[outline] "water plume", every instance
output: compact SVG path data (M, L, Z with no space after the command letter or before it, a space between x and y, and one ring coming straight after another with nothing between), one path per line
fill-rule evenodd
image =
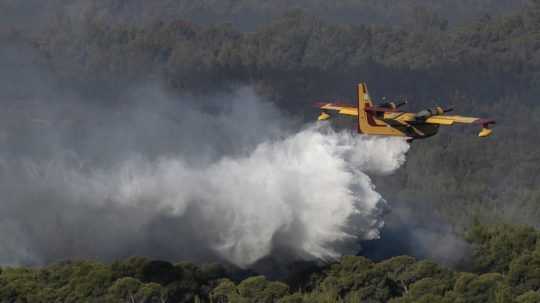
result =
M77 257L111 259L137 254L174 260L186 259L225 260L241 267L247 267L261 259L279 252L301 259L335 258L343 254L357 252L359 240L378 238L384 201L371 182L370 174L390 174L404 162L409 145L402 139L365 137L349 131L333 131L327 124L309 125L298 130L282 129L277 109L261 100L249 89L243 89L229 97L227 108L203 113L195 107L171 103L159 109L147 107L131 109L118 120L99 115L104 127L87 129L85 141L98 142L97 138L118 134L117 146L101 147L114 156L86 157L96 155L98 150L78 152L73 148L61 157L3 158L0 178L4 181L0 189L5 192L0 230L17 236L18 241L5 241L0 247L0 257L4 263L41 263L62 258ZM59 129L55 134L56 142L62 142L59 150L67 151L69 146L90 146L86 144L68 144ZM163 109L179 117L179 122L168 122L158 115ZM135 150L139 142L154 144L128 154L126 149ZM232 141L214 139L218 132ZM87 118L93 115L90 110L80 110ZM171 147L169 140L174 139L182 143ZM197 149L205 150L204 156L196 154ZM210 131L213 136L203 136L203 131ZM160 145L167 147L167 153L159 149ZM164 136L146 139L151 134ZM146 150L160 151L151 155Z

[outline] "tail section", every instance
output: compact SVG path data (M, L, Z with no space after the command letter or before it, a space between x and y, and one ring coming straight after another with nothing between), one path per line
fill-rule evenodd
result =
M366 83L360 83L357 88L358 100L358 133L367 133L369 129L369 124L368 117L371 113L366 112L366 108L373 107L373 103L369 95Z
M403 132L394 127L390 127L388 124L376 117L373 108L375 108L368 91L366 83L360 83L358 86L358 132L360 133L374 135L397 136L406 136Z
M365 108L369 107L373 107L373 103L370 97L368 91L367 86L365 83L361 83L359 84L358 85L358 106L359 110L365 110Z

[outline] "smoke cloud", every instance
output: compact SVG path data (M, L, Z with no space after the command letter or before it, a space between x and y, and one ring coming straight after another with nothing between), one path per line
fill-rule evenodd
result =
M3 109L0 113L0 224L0 264L18 265L43 264L62 259L83 258L110 260L136 255L169 260L224 261L246 267L268 256L278 256L282 260L332 258L347 253L357 254L359 240L378 238L385 202L372 184L370 176L390 174L404 162L408 146L403 140L367 138L346 132L335 132L327 125L304 125L262 98L249 86L222 92L211 92L206 96L171 95L158 83L119 88L114 96L91 97L100 94L83 94L70 86L56 84L54 73L36 64L32 50L14 45L1 51L0 100Z
M141 255L172 260L188 259L196 261L223 260L245 267L267 256L281 252L300 259L333 258L345 253L357 253L359 240L378 238L384 201L373 185L368 174L389 174L404 162L408 146L402 139L367 138L346 132L335 132L325 125L300 126L269 103L261 100L250 87L206 98L170 97L154 85L132 91L125 96L129 104L117 103L113 105L79 100L69 92L54 102L37 98L21 105L20 114L14 110L4 123L0 156L0 188L2 202L0 206L0 264L41 264L65 258L96 258L108 260L134 255ZM8 123L17 120L23 124Z
M422 201L401 201L392 198L389 203L389 211L384 217L385 225L381 230L381 238L374 241L366 241L362 243L362 254L371 259L378 260L384 260L399 255L405 254L414 256L420 259L428 259L447 266L456 267L466 266L472 251L470 245L465 241L457 230L441 216L437 212L430 204Z

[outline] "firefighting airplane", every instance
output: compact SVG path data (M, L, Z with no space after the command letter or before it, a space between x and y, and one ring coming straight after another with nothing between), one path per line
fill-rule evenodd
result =
M378 105L374 105L368 93L367 86L364 82L358 85L358 106L333 103L317 103L315 106L321 109L321 113L318 118L319 121L331 119L330 112L332 111L342 115L357 117L357 122L358 133L370 135L395 136L407 137L409 141L426 138L437 134L440 125L449 126L456 124L473 124L480 125L482 128L478 135L480 137L488 137L492 132L490 125L495 124L495 120L470 117L466 117L454 115L445 115L452 110L451 108L445 109L441 107L436 107L415 113L399 111L398 108L407 102L403 102L398 104L391 102Z

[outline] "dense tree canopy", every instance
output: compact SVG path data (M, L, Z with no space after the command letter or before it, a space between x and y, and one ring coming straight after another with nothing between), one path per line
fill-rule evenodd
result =
M537 244L540 232L529 227L508 225L475 225L469 232L467 238L474 247L473 272L462 272L446 268L426 260L420 261L408 256L401 256L378 262L359 256L347 256L336 262L323 266L315 273L302 277L302 282L293 288L282 282L269 280L262 276L252 276L242 280L233 279L226 269L215 264L197 266L184 262L175 264L138 257L134 257L108 264L86 261L75 261L58 263L42 268L2 268L0 275L0 302L239 302L253 303L354 302L390 302L394 303L423 302L537 302L540 297L540 248Z
M302 10L332 23L365 24L369 23L380 24L417 26L419 21L431 21L444 20L442 25L446 26L448 22L453 25L468 21L482 15L491 15L508 14L524 6L528 0L447 0L433 1L411 0L407 1L391 0L342 0L336 1L308 0L294 1L282 0L270 2L265 1L209 0L162 0L149 2L140 0L132 1L107 0L95 1L71 1L61 0L43 1L29 0L22 2L18 1L2 0L0 6L1 22L12 22L16 20L22 20L31 25L39 24L52 15L65 14L78 18L88 16L116 24L146 24L157 21L169 21L179 19L185 19L201 24L216 24L229 23L242 30L252 31L254 27L263 25L291 10Z

